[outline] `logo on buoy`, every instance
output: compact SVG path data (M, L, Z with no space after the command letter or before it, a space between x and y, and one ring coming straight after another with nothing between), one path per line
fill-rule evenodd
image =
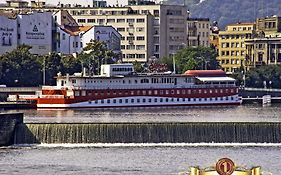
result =
M217 170L218 174L223 175L230 175L234 172L235 168L234 162L231 159L227 158L223 158L219 160L216 164L216 172Z

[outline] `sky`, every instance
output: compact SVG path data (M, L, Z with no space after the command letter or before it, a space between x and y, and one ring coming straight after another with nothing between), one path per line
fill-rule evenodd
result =
M91 4L92 0L44 0L46 3L47 4L52 4L56 5L60 2L62 4L81 4L83 7L83 5L88 6L86 5ZM110 5L116 5L117 1L118 1L119 5L125 5L127 4L127 0L111 0L107 0L107 4ZM4 3L7 1L5 0L0 0L0 3ZM30 2L30 0L23 0L26 1ZM42 0L38 0L41 1L42 1Z

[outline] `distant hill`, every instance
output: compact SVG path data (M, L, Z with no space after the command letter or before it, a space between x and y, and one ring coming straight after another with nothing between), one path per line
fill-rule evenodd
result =
M191 13L191 17L210 18L210 21L217 21L221 28L228 24L240 22L254 22L257 17L262 17L276 15L281 16L281 0L185 0L185 4L187 5ZM184 0L168 0L168 4L183 4Z

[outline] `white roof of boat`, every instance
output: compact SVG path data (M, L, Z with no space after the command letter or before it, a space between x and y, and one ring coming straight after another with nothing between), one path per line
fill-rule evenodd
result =
M206 82L222 82L220 81L232 82L236 80L230 77L195 77L201 81Z

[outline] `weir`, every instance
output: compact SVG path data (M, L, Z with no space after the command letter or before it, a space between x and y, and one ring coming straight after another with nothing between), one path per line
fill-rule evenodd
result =
M239 122L204 122L196 123L191 122L185 123L170 122L168 123L48 123L24 123L16 125L15 140L15 144L56 143L203 143L268 143L281 143L281 123L273 123L265 122L261 123Z

